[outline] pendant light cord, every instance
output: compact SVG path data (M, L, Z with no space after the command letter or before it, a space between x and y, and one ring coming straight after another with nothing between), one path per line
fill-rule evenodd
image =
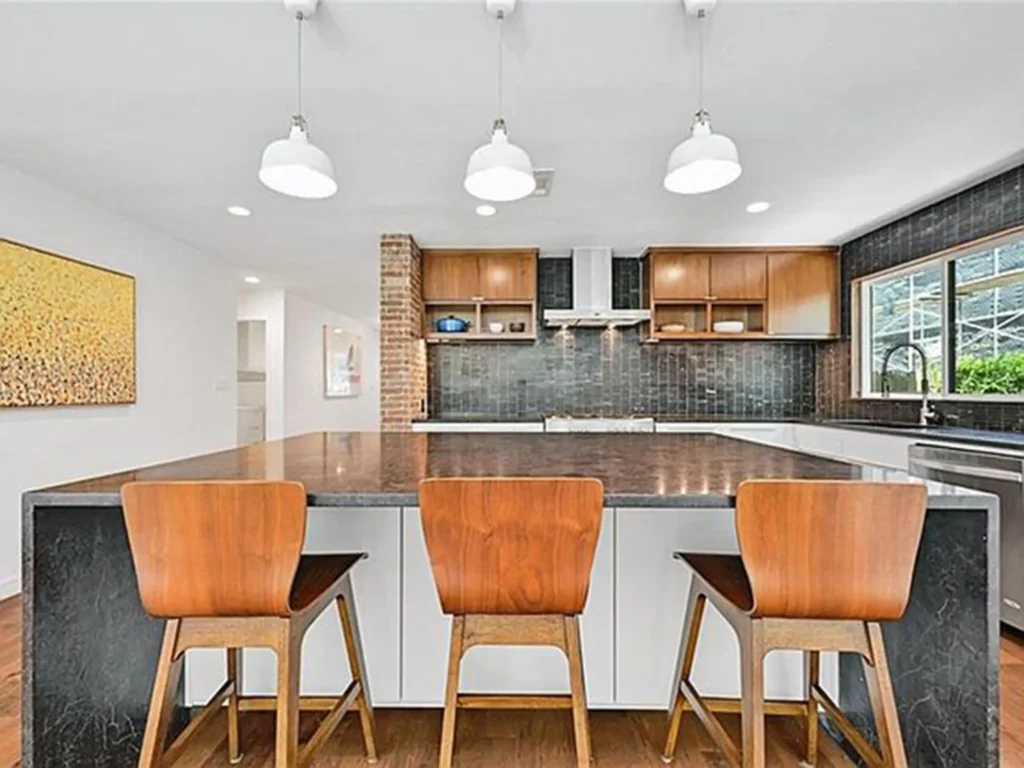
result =
M699 48L699 84L698 102L699 104L698 117L705 115L704 104L704 26L706 13L703 9L698 12Z
M296 13L297 25L297 118L304 123L303 116L302 93L302 48L303 34L302 36L304 18L302 13Z
M497 12L498 28L498 67L497 71L498 79L497 89L498 97L498 120L504 123L503 99L503 39L504 19L505 15L504 11Z

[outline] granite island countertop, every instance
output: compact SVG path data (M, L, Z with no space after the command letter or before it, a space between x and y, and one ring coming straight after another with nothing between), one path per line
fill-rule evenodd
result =
M25 494L26 504L36 507L59 506L119 506L121 485L134 480L294 480L306 484L310 506L415 506L420 480L430 477L517 476L595 476L605 484L606 506L732 508L738 484L749 478L781 478L924 482L902 472L853 464L711 434L516 434L325 432L297 436L45 488ZM990 508L992 496L945 484L928 482L929 507Z

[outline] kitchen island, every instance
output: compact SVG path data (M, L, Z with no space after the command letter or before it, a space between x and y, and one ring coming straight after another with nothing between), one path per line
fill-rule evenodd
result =
M354 578L373 701L376 706L440 706L444 685L449 625L438 606L419 523L416 489L421 478L444 476L594 476L604 481L606 509L583 626L583 652L590 706L612 708L667 708L690 574L670 557L674 550L737 552L732 509L737 484L749 478L908 480L901 472L845 463L711 434L443 434L317 433L29 492L24 496L24 766L129 766L137 755L163 629L141 610L120 507L119 487L132 480L285 479L304 482L309 496L308 552L368 551ZM998 512L994 497L930 482L928 512L907 615L884 629L910 766L998 766ZM566 688L565 663L551 648L475 649L465 658L463 689L496 692L547 692ZM706 695L736 695L740 686L736 642L722 619L709 609L695 669L696 684ZM348 676L334 615L325 615L312 628L304 646L303 693L340 693ZM855 721L870 728L868 698L858 658L828 659L823 682ZM223 653L200 651L189 654L177 725L222 682ZM766 694L797 699L802 692L802 662L794 652L776 652L767 659ZM271 693L275 660L265 651L251 651L245 659L245 693Z

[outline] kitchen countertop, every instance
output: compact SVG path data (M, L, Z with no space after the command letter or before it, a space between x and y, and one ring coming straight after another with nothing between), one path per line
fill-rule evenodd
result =
M882 421L825 419L768 419L752 417L740 417L716 414L692 417L684 416L599 416L574 418L600 420L630 418L652 418L658 423L698 423L803 424L886 434L905 437L958 443L1018 451L1024 451L1024 433L979 429L955 426L937 426L921 427L916 425ZM537 417L493 417L459 416L461 417L429 418L416 421L423 424L438 423L466 424L473 423L541 423L545 419Z
M949 426L930 426L926 427L906 424L864 421L826 420L814 423L823 426L888 434L919 439L943 441L1014 450L1024 450L1024 434L1020 433Z
M847 463L707 433L689 434L442 434L357 432L349 433L312 433L75 482L26 493L26 506L118 506L120 486L132 480L293 480L305 483L311 506L415 506L419 481L428 477L523 476L592 476L604 481L607 506L650 506L704 508L728 508L733 505L737 484L748 478L854 479L921 482L901 472ZM953 486L929 482L929 507L990 508L989 496Z

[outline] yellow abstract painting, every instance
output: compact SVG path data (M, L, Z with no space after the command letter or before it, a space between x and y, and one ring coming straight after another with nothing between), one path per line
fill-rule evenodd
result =
M13 407L135 403L136 396L135 303L135 281L133 277L0 239L0 407Z

